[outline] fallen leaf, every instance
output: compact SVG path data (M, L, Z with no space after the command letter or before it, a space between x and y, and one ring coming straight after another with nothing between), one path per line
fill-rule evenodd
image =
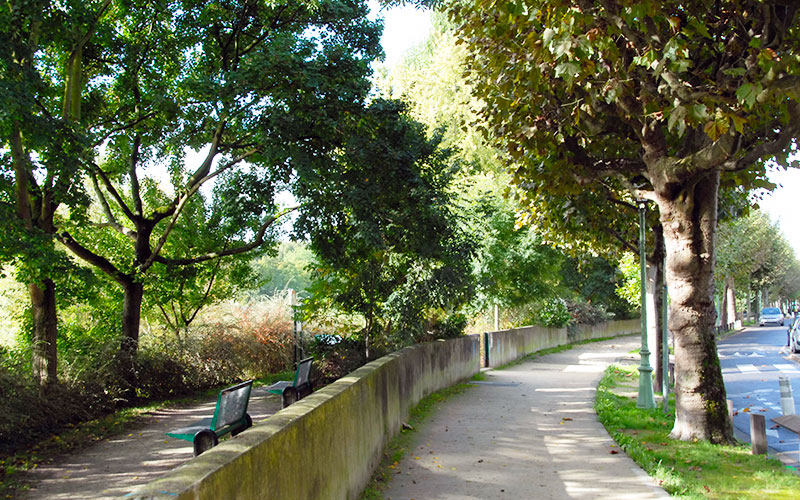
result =
M572 421L573 419L569 417L562 417L562 421Z
M608 452L611 454L618 454L619 452L620 451L616 450L613 449Z

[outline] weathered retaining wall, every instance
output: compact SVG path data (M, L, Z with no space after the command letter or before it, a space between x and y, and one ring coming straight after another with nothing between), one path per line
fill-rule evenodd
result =
M449 340L433 342L407 348L372 362L279 412L233 439L224 442L157 480L126 496L133 499L284 500L313 499L329 500L358 498L380 460L386 443L399 429L411 409L422 397L472 376L480 367L479 340L476 335Z
M386 443L397 433L410 410L424 396L468 378L480 369L479 337L475 335L413 346L376 360L255 425L234 439L230 439L154 481L127 495L125 499L180 500L260 500L333 500L358 498L380 460ZM573 329L568 336L567 330L530 327L490 333L490 364L497 367L537 350L565 344L571 341L636 333L640 330L639 319Z
M585 340L634 334L638 333L641 334L641 318L634 318L636 319L613 321L594 325L577 325L570 333L570 341L575 342Z
M600 338L634 334L641 332L641 319L636 319L607 322L595 325L578 325L569 331L565 328L551 328L535 326L524 327L488 333L489 353L489 366L501 366L533 352L566 344L572 342Z
M514 329L498 331L489 333L488 348L488 365L494 367L504 365L530 353L549 348L560 346L568 343L567 328L551 328L535 326L529 326Z

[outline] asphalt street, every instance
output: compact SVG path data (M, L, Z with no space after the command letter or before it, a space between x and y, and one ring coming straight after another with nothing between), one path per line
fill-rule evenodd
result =
M718 351L728 399L733 402L734 412L734 425L738 437L749 442L750 430L750 413L763 414L766 418L768 448L771 454L781 459L784 463L798 467L798 452L800 444L796 434L774 424L771 419L783 415L780 398L779 377L786 377L790 380L795 404L795 414L800 412L800 365L792 360L787 347L787 326L775 326L759 327L755 326L726 338L718 343Z

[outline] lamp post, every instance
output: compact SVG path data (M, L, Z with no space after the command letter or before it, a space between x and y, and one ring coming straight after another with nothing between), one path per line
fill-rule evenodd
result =
M662 381L663 409L664 413L669 413L669 391L670 387L669 368L668 322L668 290L666 278L666 256L663 265L664 273L663 282L664 282L662 294Z
M639 216L640 277L642 338L640 354L639 379L639 388L637 402L637 407L646 409L655 408L655 402L653 393L651 375L653 370L649 362L649 358L650 352L648 348L647 335L646 292L646 242L645 235L646 213L646 200L636 200L638 208Z

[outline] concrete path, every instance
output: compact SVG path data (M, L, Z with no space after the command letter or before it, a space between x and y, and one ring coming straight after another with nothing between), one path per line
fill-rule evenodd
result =
M141 426L125 434L101 441L85 449L58 458L26 473L21 479L30 489L18 493L17 498L34 500L74 500L79 499L106 500L119 499L136 487L151 481L193 458L192 443L167 437L164 433L172 429L184 427L199 419L213 415L216 399L206 403L191 407L160 410L152 413ZM267 392L263 387L252 389L248 411L255 424L262 421L279 410L281 406L280 398Z
M487 380L442 404L431 418L417 431L413 447L395 469L396 474L383 496L388 500L547 499L635 499L670 498L635 463L616 447L594 413L595 388L606 366L622 358L632 358L627 352L639 346L639 336L583 345L564 352L546 356L505 369L486 371Z

